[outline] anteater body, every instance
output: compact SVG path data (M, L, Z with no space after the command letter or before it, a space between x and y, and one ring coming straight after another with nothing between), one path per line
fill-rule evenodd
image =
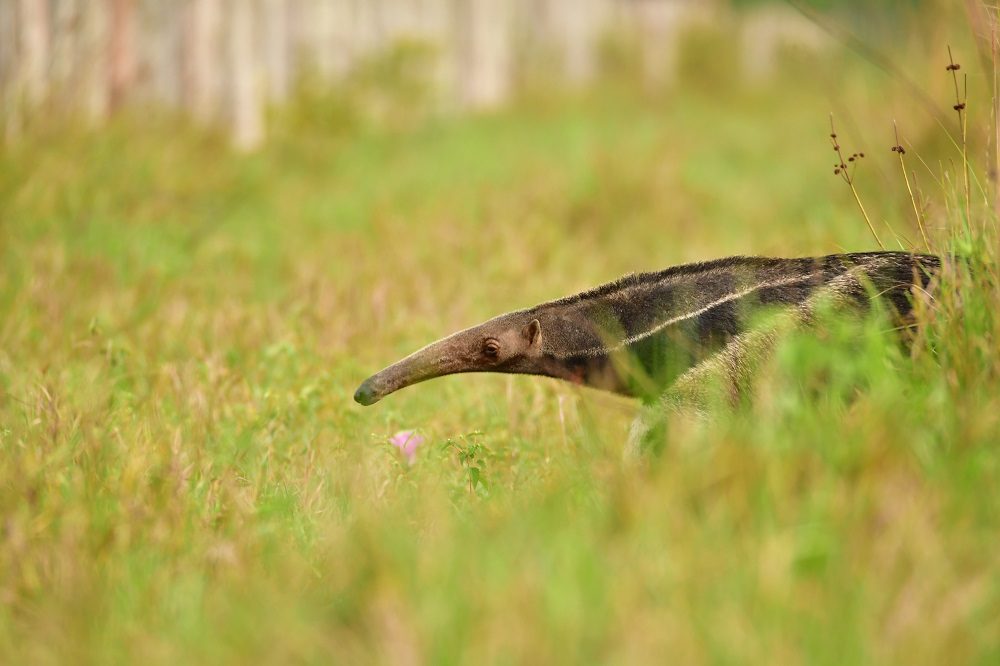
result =
M595 289L500 316L437 341L386 368L364 381L355 394L356 401L367 406L404 387L442 375L469 372L494 372L543 375L653 401L671 387L689 389L710 374L723 375L736 391L745 382L754 362L773 341L777 327L763 327L761 322L777 312L790 325L808 324L822 302L864 310L874 299L880 299L892 315L905 324L910 319L915 293L927 293L941 262L936 256L898 252L867 252L792 259L751 257L735 257L668 268L662 271L629 275Z

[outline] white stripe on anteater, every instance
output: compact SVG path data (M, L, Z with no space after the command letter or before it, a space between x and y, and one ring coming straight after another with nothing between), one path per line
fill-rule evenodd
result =
M573 356L596 356L620 350L660 332L668 327L701 315L721 305L747 296L763 289L782 287L815 279L810 275L762 283L725 296L694 311L673 317L665 321L656 324L648 330L628 337L613 346L587 349L579 352L573 352Z

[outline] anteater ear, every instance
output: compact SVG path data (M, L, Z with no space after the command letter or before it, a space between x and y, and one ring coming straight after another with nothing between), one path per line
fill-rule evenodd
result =
M522 331L523 335L528 342L530 346L541 346L541 328L539 320L535 319L526 325Z

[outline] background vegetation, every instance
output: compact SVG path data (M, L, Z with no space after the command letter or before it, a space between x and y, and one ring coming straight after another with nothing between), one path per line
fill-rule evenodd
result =
M998 332L991 86L962 17L926 14L880 45L936 106L928 111L906 82L847 50L785 58L777 80L751 88L732 76L735 56L726 33L699 32L685 44L677 87L653 90L630 78L628 46L608 41L602 82L586 93L558 93L536 85L505 111L446 119L425 112L407 67L375 66L330 95L302 88L295 104L273 113L271 141L254 155L233 155L224 139L148 109L122 115L103 131L38 125L0 153L0 661L7 663L343 663L363 662L996 663L1000 658L1000 370ZM890 247L920 246L891 131L896 118L936 251L963 251L977 273L950 275L911 350L883 334L880 324L787 341L751 407L701 420L678 418L664 453L636 467L622 463L624 437L635 404L537 377L459 376L420 385L364 410L350 400L364 376L432 339L495 314L571 293L632 271L733 254L809 255L874 247L849 191L832 173L828 112L834 110L846 151L867 151L856 180L869 212ZM969 77L969 142L974 176L970 216L962 191L962 162L945 46L950 42ZM426 437L411 466L388 440L404 428ZM390 114L368 114L372 93L390 101Z

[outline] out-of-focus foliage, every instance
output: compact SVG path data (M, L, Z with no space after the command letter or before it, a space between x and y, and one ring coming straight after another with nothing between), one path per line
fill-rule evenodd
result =
M941 109L939 125L900 83L848 52L786 59L774 84L750 87L708 60L734 58L709 31L689 42L678 88L649 89L628 76L628 46L608 41L605 82L589 93L531 93L508 111L447 120L427 111L417 76L423 51L392 54L335 96L303 89L300 106L275 111L272 142L252 156L233 155L224 140L152 113L120 118L104 132L43 127L0 153L0 661L7 663L623 662L628 663L995 663L1000 657L1000 453L1000 379L996 220L986 205L990 94L985 79L970 77L970 133L975 179L970 217L964 199L943 44L896 54ZM365 375L436 337L505 311L574 292L632 271L733 254L803 255L872 248L870 237L847 189L832 174L828 112L834 109L846 150L869 153L856 178L870 215L893 247L915 248L918 237L893 145L892 120L897 118L936 251L963 250L920 334L903 348L878 319L785 340L750 405L701 420L681 415L671 421L664 452L636 468L621 459L634 404L538 377L456 376L410 388L366 410L350 400ZM425 436L412 466L389 438L405 429ZM957 32L955 51L970 72L975 49Z
M438 109L432 90L432 64L436 56L432 46L418 41L402 41L388 51L374 56L359 64L346 79L332 86L314 74L306 74L297 81L296 92L290 102L274 109L272 123L295 138L309 135L322 139L359 131L366 125L381 130L405 130L417 127Z
M942 5L941 0L729 0L729 4L736 8L757 7L779 4L789 4L809 9L824 10L828 11L835 10L865 14L872 11L897 12L904 12L924 9Z

